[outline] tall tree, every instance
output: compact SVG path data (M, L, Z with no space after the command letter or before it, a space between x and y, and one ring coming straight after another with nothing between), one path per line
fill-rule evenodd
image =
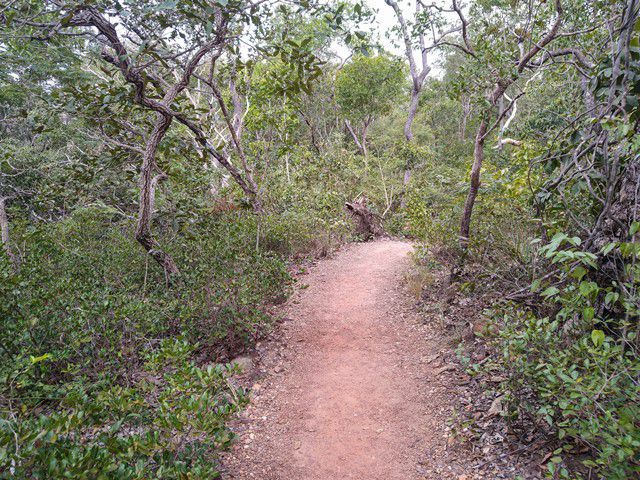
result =
M168 177L158 166L157 157L158 148L174 122L179 123L190 132L201 149L223 167L251 201L256 212L262 210L256 181L243 149L240 137L241 128L238 96L232 94L230 100L222 94L215 80L216 64L225 52L233 65L240 57L239 38L248 24L260 26L272 4L265 1L257 4L242 0L228 2L223 0L206 4L195 0L180 3L166 2L158 4L107 2L95 5L91 2L71 3L62 1L49 1L38 4L15 2L8 7L14 23L30 36L49 41L79 35L87 36L86 48L99 47L101 60L110 67L109 74L117 73L132 89L131 95L120 95L151 115L142 143L132 147L141 157L139 186L140 186L136 239L162 267L168 277L180 271L173 258L160 247L151 230L157 186ZM235 166L229 150L217 148L210 142L206 129L185 98L195 76L208 85L221 109L224 127L228 129L234 151L240 159L242 167ZM271 54L279 54L300 65L299 73L316 67L314 56L289 45L282 50L276 45L262 45L262 51L271 46ZM205 62L209 71L206 76L200 75L199 69Z
M410 143L413 139L413 123L419 107L420 97L426 79L432 69L428 59L428 54L436 48L449 35L459 31L460 27L442 29L444 23L441 17L442 10L435 5L426 5L420 0L415 0L415 10L413 21L407 21L401 7L395 0L385 0L386 4L394 10L398 25L398 29L404 45L404 53L409 66L409 71L411 78L410 100L404 130L405 140ZM406 164L403 183L405 189L409 182L411 175L411 165ZM426 37L428 33L432 36L431 43L427 46ZM415 51L419 53L419 63L416 59Z
M512 6L494 5L487 6L477 5L471 10L469 18L457 0L453 0L450 11L455 13L461 33L461 41L453 42L446 40L441 43L458 49L470 57L474 70L463 74L474 76L466 81L480 80L476 87L479 92L485 92L481 102L480 121L476 130L469 188L460 224L459 235L460 245L464 252L468 246L473 209L480 186L481 171L485 155L485 143L490 135L513 109L517 100L527 92L518 81L527 80L541 68L553 66L558 58L571 57L580 65L587 66L591 63L576 45L575 38L593 29L583 29L582 19L589 15L598 14L598 20L602 20L602 12L572 4L570 12L565 11L563 0L558 0L535 9L532 1ZM506 107L502 106L508 89L514 90Z
M404 75L402 65L397 59L385 55L371 56L357 55L338 72L336 78L336 100L345 118L344 122L359 151L363 156L367 157L367 138L368 130L375 118L389 112L402 91Z

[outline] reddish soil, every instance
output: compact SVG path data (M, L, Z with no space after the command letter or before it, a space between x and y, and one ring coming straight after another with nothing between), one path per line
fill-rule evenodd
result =
M375 242L350 245L331 258L322 261L300 280L309 286L299 289L285 307L286 320L275 341L260 346L249 376L253 385L252 401L234 427L239 435L238 444L223 458L226 479L309 480L356 479L362 480L463 479L482 478L470 462L460 461L447 445L451 442L448 422L454 410L456 373L451 365L438 363L443 351L451 350L431 328L419 321L412 298L405 292L402 279L410 264L411 244L399 241L382 240Z

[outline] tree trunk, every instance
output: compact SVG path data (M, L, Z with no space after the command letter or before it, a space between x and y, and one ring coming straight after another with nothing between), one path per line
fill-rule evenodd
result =
M583 94L584 101L586 109L589 113L589 118L597 118L596 104L593 92L591 90L589 84L589 79L586 75L581 75L581 87Z
M595 253L600 252L603 247L612 242L636 242L640 236L638 232L630 237L629 232L633 223L638 221L640 197L640 160L632 159L622 172L619 180L615 182L606 198L606 203L597 219L590 237L585 243L584 247ZM619 279L625 274L618 272L618 275L608 277ZM612 271L616 268L620 269L620 265L613 264L610 268Z
M404 209L406 206L406 191L410 181L412 172L411 168L407 165L404 172L402 194L401 192L400 208Z
M405 188L406 189L410 181L412 171L408 168L407 167L404 173L403 184L403 185Z
M372 119L368 118L365 122L363 127L361 140L360 142L362 146L363 156L367 158L367 137L368 129L371 123L372 123Z
M420 89L417 89L415 85L414 85L411 91L411 96L408 113L407 119L405 123L404 130L404 134L407 142L411 142L413 139L412 125L416 115L419 104Z
M158 146L170 126L172 118L158 113L154 128L147 141L140 174L140 189L138 218L135 235L136 239L163 269L168 280L171 275L179 273L179 269L172 257L161 249L159 244L151 232L151 222L154 209L156 188L158 183L166 178L164 172L154 175L157 169L156 156Z
M470 99L466 97L462 97L461 104L462 102L463 113L460 124L459 137L462 142L465 139L466 135L467 122L471 112L471 104Z
M316 134L316 127L302 110L303 109L299 109L298 112L301 116L307 125L308 126L311 139L311 144L318 154L320 153L321 149L320 149Z
M404 132L405 138L408 143L412 142L413 138L412 125L416 115L419 104L420 89L416 88L415 83L411 91L411 96L407 119L404 128ZM406 190L410 181L412 171L410 165L407 163L404 174L403 183L403 187L401 195L400 207L405 209L406 203Z
M10 242L9 225L8 216L6 210L6 205L7 197L0 197L0 235L3 247L8 257L15 266L16 262L16 259L11 248Z
M488 122L486 118L483 118L477 130L474 146L474 160L471 171L470 180L470 188L465 202L463 214L460 227L459 242L463 250L467 250L470 234L470 226L473 209L480 185L480 175L483 159L484 161L484 149L485 137L488 127Z
M360 154L366 157L367 152L366 150L366 146L363 145L358 137L358 136L352 126L348 120L345 120L345 125L352 137Z

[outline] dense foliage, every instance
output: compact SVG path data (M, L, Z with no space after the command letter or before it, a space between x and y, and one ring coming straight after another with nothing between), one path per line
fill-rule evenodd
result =
M554 478L630 479L640 471L640 335L638 283L640 147L638 97L640 48L637 0L478 1L412 5L411 13L390 0L379 14L396 15L401 57L384 50L365 26L374 13L358 2L163 1L17 1L0 6L0 321L0 478L217 478L216 453L234 440L225 422L246 403L246 392L234 385L232 358L250 349L277 321L273 306L284 301L294 286L291 264L308 256L322 256L355 235L343 204L362 197L389 234L411 236L430 256L447 266L454 289L495 294L485 315L493 321L488 340L496 355L482 367L501 371L509 423L544 432L557 447L545 473ZM336 45L349 52L345 59L335 54Z

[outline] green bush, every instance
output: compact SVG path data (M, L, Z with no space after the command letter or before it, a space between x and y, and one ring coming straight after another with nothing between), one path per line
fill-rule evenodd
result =
M244 403L244 393L230 385L227 368L216 364L242 351L267 331L273 321L267 306L286 297L292 284L284 257L256 247L257 224L253 214L240 211L202 217L183 226L180 235L161 238L175 256L182 272L168 289L161 271L132 238L133 225L116 210L98 206L82 209L63 221L16 233L26 246L19 269L15 270L4 253L0 254L0 402L2 413L0 440L0 471L25 478L215 478L216 466L211 451L227 446L232 437L224 425L227 418Z
M44 401L37 397L27 397L37 412L31 412L22 398L9 405L10 414L0 421L0 470L4 478L54 479L59 478L90 479L139 479L218 478L215 450L228 446L233 434L225 427L225 421L246 402L245 392L231 386L228 376L232 371L230 366L215 365L199 368L189 358L194 347L181 339L167 339L144 351L145 364L127 386L113 384L106 378L90 385L79 379L64 385ZM12 378L13 383L23 382L22 376L37 382L38 372L50 359L46 356L31 358L23 370Z
M360 181L361 166L354 167L354 157L338 153L318 158L302 147L291 154L291 178L274 173L266 202L268 213L256 217L241 201L225 200L220 205L204 196L194 196L187 185L204 191L208 185L206 176L197 174L181 183L175 171L171 182L172 196L157 195L158 212L152 228L160 243L174 258L181 271L168 286L164 273L134 239L135 220L125 212L96 202L53 222L21 223L19 208L13 212L12 237L19 250L19 270L0 249L0 435L0 474L20 478L217 478L216 451L227 446L233 437L224 425L229 416L245 403L245 394L230 384L230 369L221 364L250 347L271 328L274 321L270 306L286 300L293 285L288 266L291 256L324 254L350 237L351 226L342 208Z
M624 243L605 246L600 255L617 255L619 260L629 262L629 283L599 284L588 276L598 269L598 255L580 250L580 238L558 233L540 252L559 268L559 278L552 284L534 283L533 288L558 311L553 317L538 318L533 312L506 307L494 313L499 333L495 343L501 352L500 368L508 373L509 380L503 384L515 419L532 419L538 425L555 432L561 445L549 462L549 474L557 472L561 478L582 478L564 463L563 453L575 452L577 445L586 446L592 454L582 462L603 478L618 480L632 478L640 472L640 466L637 462L640 452L640 362L638 337L637 282L637 262L638 249Z

